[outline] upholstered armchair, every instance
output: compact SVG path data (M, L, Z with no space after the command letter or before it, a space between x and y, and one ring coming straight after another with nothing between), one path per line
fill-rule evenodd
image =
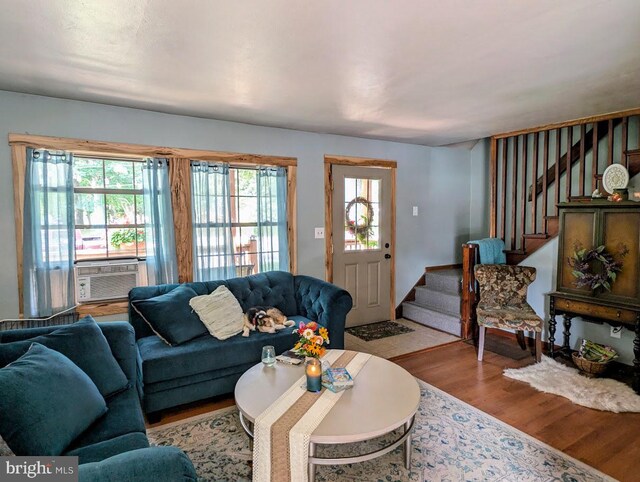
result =
M527 302L527 288L536 278L536 268L510 265L475 265L475 278L479 285L480 297L476 310L477 320L479 328L478 360L482 362L486 327L535 332L535 342L536 360L540 362L542 350L541 337L543 321Z

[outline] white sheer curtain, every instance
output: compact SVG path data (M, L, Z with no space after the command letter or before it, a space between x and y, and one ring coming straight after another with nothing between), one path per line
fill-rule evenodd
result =
M286 169L281 167L261 167L258 171L257 179L258 211L258 233L259 267L260 272L275 270L290 271L287 220L287 176Z
M234 260L234 250L231 226L231 212L229 168L228 164L199 161L191 161L191 180L193 237L194 281L203 281L232 278L236 276L236 270Z
M23 263L23 312L25 317L38 317L49 316L74 306L75 301L73 265L74 255L73 177L72 166L73 158L70 153L28 149L26 168L23 236L24 240Z
M143 192L145 219L146 258L147 274L149 285L176 283L178 279L178 274L171 195L167 159L157 158L155 159L146 159L143 169Z

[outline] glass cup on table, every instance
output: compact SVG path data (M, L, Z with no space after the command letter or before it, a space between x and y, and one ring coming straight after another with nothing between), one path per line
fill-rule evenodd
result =
M269 345L262 348L262 357L261 359L263 364L269 367L271 367L276 363L275 350L274 346Z

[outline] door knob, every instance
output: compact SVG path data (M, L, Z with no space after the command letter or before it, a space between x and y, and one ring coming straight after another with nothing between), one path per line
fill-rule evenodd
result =
M389 254L385 254L385 259L390 259L391 257L391 255Z
M385 248L389 248L390 246L390 244L389 243L385 243Z

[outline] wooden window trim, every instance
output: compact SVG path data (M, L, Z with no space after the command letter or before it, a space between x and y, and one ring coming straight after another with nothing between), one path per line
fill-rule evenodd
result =
M10 133L8 138L12 156L14 195L14 214L16 234L16 250L19 312L22 317L24 292L23 287L23 243L24 185L26 174L26 147L71 151L76 155L93 156L108 156L112 158L151 157L168 158L178 267L179 282L188 282L193 280L193 263L192 252L190 160L197 160L223 162L239 166L253 166L257 165L287 167L287 215L290 268L291 274L297 274L297 159L293 157L224 152L218 151L167 147L45 136ZM89 303L79 305L78 310L81 316L87 315L100 316L128 313L127 301Z

